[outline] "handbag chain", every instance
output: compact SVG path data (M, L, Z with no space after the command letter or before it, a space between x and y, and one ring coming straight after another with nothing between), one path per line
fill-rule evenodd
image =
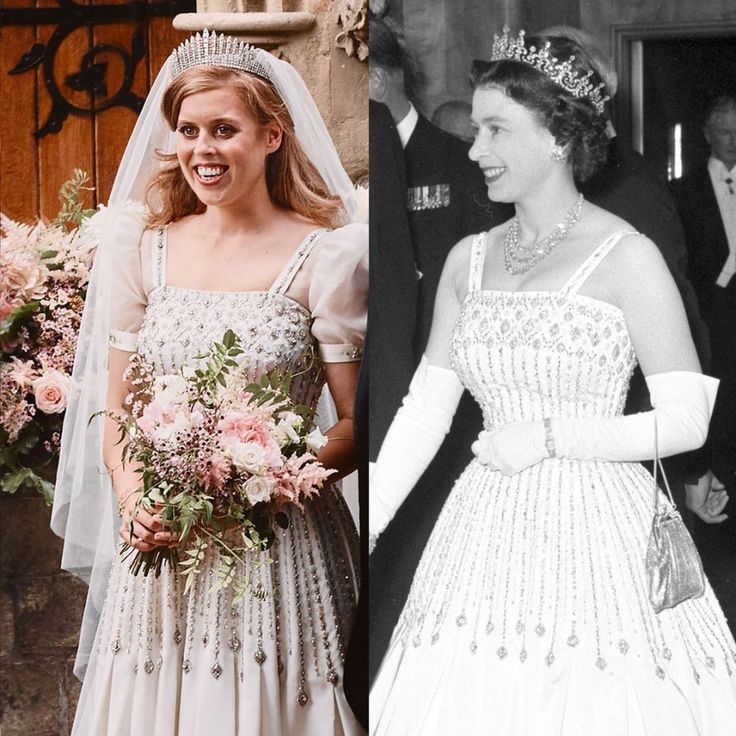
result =
M659 489L657 484L658 468L664 481L666 491L672 506L676 509L675 503L664 468L658 454L658 431L656 415L654 416L654 435L655 441L654 454L653 477L654 510L655 516L658 512Z

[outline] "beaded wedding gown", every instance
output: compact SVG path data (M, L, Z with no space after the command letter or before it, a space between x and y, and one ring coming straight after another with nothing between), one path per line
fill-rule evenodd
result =
M327 486L301 510L288 508L289 528L280 532L271 549L240 572L251 576L257 592L234 604L230 591L214 592L213 557L209 558L188 595L184 593L183 580L165 568L160 577L132 576L128 563L118 556L109 579L108 590L72 733L79 736L314 736L363 734L342 693L342 665L350 634L357 589L358 538L350 513L336 486ZM268 292L206 292L165 285L166 230L151 239L153 282L136 346L163 373L174 372L208 349L229 327L241 337L245 361L255 378L276 367L295 373L311 366L292 382L295 401L315 407L325 380L317 352L334 361L344 349L357 353L357 335L325 314L319 321L321 332L338 345L317 345L317 316L286 293L314 248L327 269L341 271L340 259L348 261L343 271L360 258L348 227L330 233L315 230L303 242ZM330 295L310 293L309 298L325 310ZM333 289L351 288L338 279ZM113 344L125 333L112 333Z
M724 736L736 734L736 647L709 585L704 596L655 615L648 599L644 563L653 512L652 478L639 463L549 459L508 477L473 460L456 483L437 522L417 570L411 591L371 693L371 733L383 736L443 736L464 734L498 736ZM504 292L481 290L485 238L477 235L472 246L470 288L452 338L451 351L454 369L482 407L486 429L521 420L540 420L546 416L612 416L622 413L635 358L622 311L614 306L577 293L588 275L625 233L616 233L592 254L560 292Z

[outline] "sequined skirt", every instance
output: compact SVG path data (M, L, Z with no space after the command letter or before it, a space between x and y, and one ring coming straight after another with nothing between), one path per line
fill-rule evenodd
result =
M438 520L418 568L412 589L371 694L371 732L380 735L487 734L510 736L660 734L727 736L736 722L736 646L709 585L704 596L656 615L648 600L644 562L652 519L651 476L637 463L586 462L550 459L508 478L473 461L455 485Z
M358 540L351 516L339 492L331 486L305 505L304 512L291 507L289 529L281 531L272 547L240 573L249 576L260 595L249 594L235 603L230 590L216 591L215 555L210 555L190 591L184 594L184 579L165 569L158 578L131 575L128 563L120 559L113 568L93 654L84 683L73 734L81 736L127 735L144 736L201 736L215 733L219 736L313 734L362 734L343 696L341 676L359 582L357 578Z

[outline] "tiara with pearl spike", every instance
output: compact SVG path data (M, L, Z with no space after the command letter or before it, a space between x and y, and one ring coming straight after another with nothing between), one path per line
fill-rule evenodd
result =
M257 76L271 83L270 69L263 61L263 55L267 53L261 49L224 34L218 34L205 29L201 35L197 33L179 45L171 54L171 78L173 79L184 71L197 66L219 66L240 70Z
M575 97L588 99L599 113L603 113L605 104L610 98L602 93L605 88L604 83L594 86L589 79L594 74L593 69L583 76L573 69L572 62L576 58L573 54L567 61L559 62L550 51L551 44L548 40L541 49L534 46L526 47L524 38L526 32L521 29L517 38L509 37L510 28L504 25L502 37L495 33L490 61L511 60L522 62L535 68Z

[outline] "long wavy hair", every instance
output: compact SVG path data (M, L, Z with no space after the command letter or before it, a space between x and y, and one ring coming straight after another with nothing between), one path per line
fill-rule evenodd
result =
M266 164L266 184L272 200L275 204L290 209L324 227L334 227L343 219L342 201L331 193L316 168L303 151L295 134L293 121L285 104L271 83L248 73L223 67L195 67L179 75L167 89L162 100L162 112L172 131L176 128L182 101L190 95L231 86L241 95L248 110L259 125L276 124L283 134L280 148L268 156ZM180 167L176 155L157 152L158 157L167 164L154 174L146 189L146 203L149 209L148 226L155 227L204 211L205 207L188 184Z

